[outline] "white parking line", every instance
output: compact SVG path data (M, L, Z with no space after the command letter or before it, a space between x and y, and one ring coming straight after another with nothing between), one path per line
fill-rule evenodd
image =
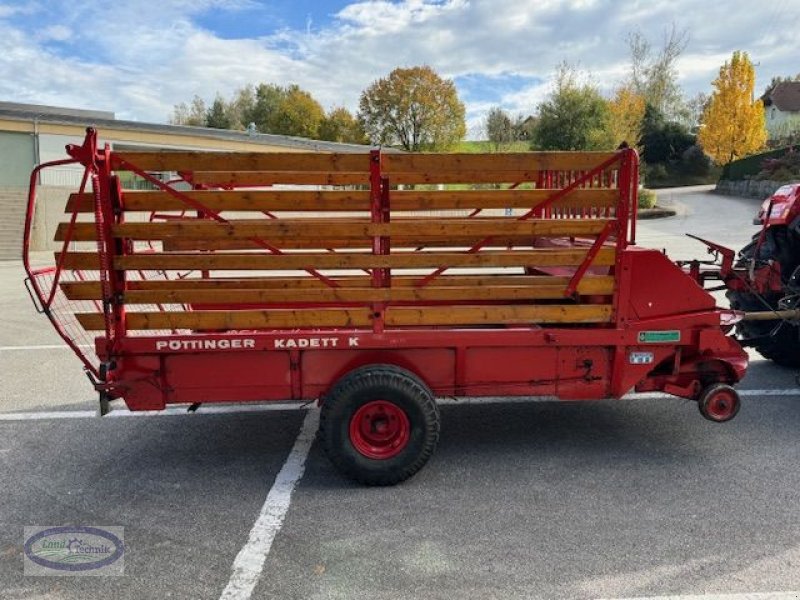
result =
M615 600L800 600L800 592L793 592L788 592L749 593L731 594L684 595L658 596L612 599Z
M287 459L277 476L254 525L250 532L248 540L233 562L231 578L220 596L221 600L244 600L249 599L262 573L265 562L275 537L281 528L290 505L292 492L305 471L305 462L316 435L319 422L319 410L310 410L304 419L301 430Z
M43 350L62 349L71 350L71 348L65 344L44 345L14 346L0 346L0 352L11 351L28 351ZM83 348L92 348L92 345L86 344L80 344L76 347Z

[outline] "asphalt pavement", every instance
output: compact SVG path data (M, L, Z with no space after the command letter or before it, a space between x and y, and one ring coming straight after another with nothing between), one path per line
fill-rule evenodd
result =
M442 407L442 438L436 454L417 476L394 488L365 488L343 480L313 444L282 522L278 524L252 598L498 598L621 598L783 592L800 589L800 444L800 397L794 373L753 356L740 415L729 424L713 424L701 418L694 402L662 398L578 403L512 402ZM218 598L232 579L232 565L251 537L270 490L277 488L307 412L299 409L266 412L93 418L82 416L97 404L76 358L64 349L44 318L34 312L22 287L19 263L0 264L0 598ZM90 525L125 527L125 574L120 577L33 577L22 574L23 526ZM684 236L686 231L739 248L756 229L750 223L759 202L693 191L687 193L665 192L659 200L677 207L678 216L639 224L639 244L666 249L675 259L704 256L704 246ZM23 420L8 420L10 414L26 414Z

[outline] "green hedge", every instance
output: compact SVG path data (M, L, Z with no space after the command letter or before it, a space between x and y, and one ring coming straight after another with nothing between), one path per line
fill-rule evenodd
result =
M723 167L721 179L730 180L742 180L750 178L758 174L762 169L762 164L766 159L779 158L783 157L790 149L800 150L800 144L793 147L787 147L751 156L731 162Z

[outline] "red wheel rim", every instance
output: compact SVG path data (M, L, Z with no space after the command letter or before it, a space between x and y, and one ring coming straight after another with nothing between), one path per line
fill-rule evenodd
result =
M367 403L360 407L353 416L350 422L349 432L351 442L357 451L368 458L382 460L391 458L399 454L407 446L410 436L410 422L405 412L394 403L382 400L376 400Z
M725 420L731 417L735 412L737 403L737 399L735 393L729 390L719 390L709 397L705 403L707 415L715 420Z

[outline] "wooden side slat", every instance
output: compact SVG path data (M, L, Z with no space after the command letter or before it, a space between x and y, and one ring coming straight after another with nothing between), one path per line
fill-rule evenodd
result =
M481 252L477 253L419 252L399 253L385 256L353 253L299 254L272 255L251 253L229 254L167 254L145 253L115 257L115 268L125 270L298 270L311 268L320 269L418 268L457 267L566 266L576 266L582 263L586 256L586 249L548 249L520 251ZM64 259L64 269L97 270L99 266L99 257L95 252L68 252ZM609 266L614 264L615 248L607 247L600 250L592 264L596 266ZM57 261L61 253L56 253Z
M184 192L185 196L214 211L260 211L325 212L368 211L370 206L369 191L248 191L238 190L234 191L202 191ZM494 190L444 191L395 191L391 193L390 203L392 211L510 208L530 209L555 194L558 190ZM155 191L133 191L124 193L125 211L178 211L191 209L190 205L165 192ZM614 207L620 198L618 189L577 189L550 205L555 209L566 208L574 209ZM71 194L65 208L65 213L72 213L76 207L83 213L94 212L93 195L89 193Z
M127 328L133 330L191 329L196 331L320 327L366 327L371 325L371 311L366 309L304 309L300 310L267 310L127 313ZM386 311L384 323L388 326L414 326L451 325L597 323L610 322L612 315L612 307L608 305L538 305L534 306L458 306L417 308L393 307ZM104 328L103 315L95 313L80 313L75 316L86 330L100 330Z
M398 220L385 224L376 224L365 221L338 219L317 220L313 219L292 220L286 219L237 220L226 223L195 219L160 222L127 222L112 226L113 236L137 240L160 240L174 238L197 240L224 239L249 239L256 238L273 241L288 239L318 240L323 236L339 239L369 238L376 236L415 238L422 244L426 238L442 239L479 238L508 235L549 236L590 236L599 234L610 220L604 219L533 219L522 221L504 218L477 218L473 219L412 219ZM96 229L93 223L76 223L71 236L72 241L90 241L96 239ZM62 242L70 226L62 222L57 229L55 239Z
M264 186L280 184L341 186L348 185L369 185L370 179L368 172L341 172L333 173L293 171L195 171L192 176L193 182L197 184L229 186Z
M466 172L471 171L532 171L549 170L568 171L591 170L617 155L612 152L524 152L522 153L499 153L481 154L459 153L409 153L387 154L382 157L382 170L391 178L393 173L423 172L432 173L448 171Z
M262 186L280 184L319 185L369 185L369 174L343 173L335 173L248 171L194 171L193 182L200 184L230 186ZM474 171L458 172L452 171L397 173L391 173L390 185L415 184L430 184L511 183L536 182L540 173L536 170L524 170Z
M551 299L564 299L566 286L540 285L525 286L459 287L407 287L378 289L374 288L341 288L281 290L246 289L190 290L133 290L123 293L123 301L127 304L264 304L321 303L419 302L484 301L513 301ZM585 285L578 293L587 294Z
M247 153L180 151L144 151L113 153L112 158L114 168L121 169L125 161L145 171L266 171L337 172L369 172L369 154L284 152L270 153ZM543 170L571 171L590 170L613 157L615 153L589 152L530 152L524 153L472 154L383 154L383 171L392 179L392 175L423 173L433 177L446 172L470 173L514 171L531 173ZM398 183L396 176L392 182Z
M137 152L117 152L112 154L112 167L124 171L122 160L144 171L268 171L369 172L370 159L368 153L275 152L213 152L191 151L141 151Z
M208 278L193 278L162 280L131 280L126 283L128 291L157 291L161 292L207 290L214 291L237 290L260 290L293 291L310 289L315 290L331 289L318 279L310 276L297 277ZM437 288L448 287L468 288L479 287L523 287L532 286L565 288L571 278L558 276L485 274L481 275L445 275L438 277L435 283ZM62 281L59 285L69 300L93 300L103 298L100 281ZM613 293L615 279L611 276L586 275L582 280L578 289L581 294L594 294L605 295ZM366 276L333 277L339 288L362 288L370 285L371 279ZM392 288L416 287L420 280L419 276L398 275L392 278Z
M229 240L225 239L207 240L166 239L162 241L163 250L170 252L236 250L253 250L263 248L252 240ZM310 250L371 250L371 238L355 239L340 239L319 238L315 239L282 239L278 245L283 250L305 249ZM447 236L439 238L427 237L422 244L419 237L393 237L391 242L393 251L400 249L416 249L422 245L426 248L458 248L467 249L474 245L476 238L472 236ZM492 236L492 241L488 248L503 248L508 247L531 248L533 239L530 235L518 235L516 236Z

